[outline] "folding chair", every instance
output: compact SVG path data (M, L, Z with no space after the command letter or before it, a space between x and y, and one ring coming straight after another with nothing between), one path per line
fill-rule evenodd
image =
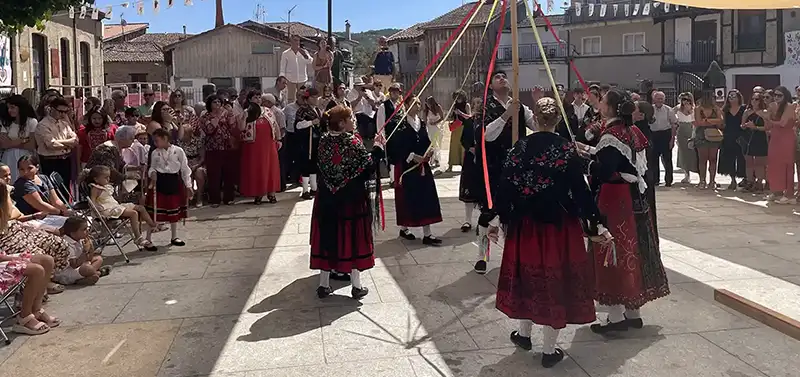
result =
M72 191L67 187L65 182L62 176L58 172L54 172L49 175L51 181L56 187L56 192L59 197L65 204L68 208L72 209L75 204L79 202L80 199L72 197ZM67 193L67 197L64 197L64 193Z
M20 297L26 279L24 276L22 279L5 292L0 293L0 301L9 311L9 315L0 318L0 337L2 337L5 344L9 345L11 342L2 328L2 324L9 320L14 318L19 314L19 310L17 308L22 303L16 302L16 297ZM9 302L13 297L15 300L14 307Z
M130 263L130 259L122 249L135 240L129 219L109 219L102 216L101 212L95 203L91 200L88 184L81 182L79 191L85 194L86 202L90 211L90 215L93 233L93 239L97 245L101 248L109 244L113 244L124 258L126 263ZM125 242L121 243L115 235L119 233L125 228L127 228L127 232L130 236Z

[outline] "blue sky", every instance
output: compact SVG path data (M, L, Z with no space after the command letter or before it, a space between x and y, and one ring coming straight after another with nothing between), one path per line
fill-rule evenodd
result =
M340 31L344 29L345 19L350 21L353 32L386 28L405 28L418 22L430 20L462 4L461 0L333 0L333 31ZM144 0L144 16L137 16L135 4L136 0L96 0L95 5L101 9L110 5L118 5L127 1L132 4L126 9L119 6L114 6L112 23L120 23L120 13L124 12L124 19L130 23L146 22L150 24L150 32L180 32L185 24L188 33L199 33L213 28L215 20L215 0L192 0L193 6L184 6L184 0L174 0L174 7L167 9L167 0L161 0L161 9L158 15L153 14L153 0ZM255 18L256 7L260 3L266 10L265 21L281 21L287 18L287 10L297 5L291 16L293 21L300 21L323 29L327 29L327 0L223 0L225 23L237 23Z

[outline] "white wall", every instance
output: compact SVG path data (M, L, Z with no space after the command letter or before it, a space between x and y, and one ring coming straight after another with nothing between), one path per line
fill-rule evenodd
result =
M735 85L735 76L740 75L780 75L781 79L781 85L786 87L793 92L793 88L800 84L800 66L781 65L781 66L769 68L765 67L743 67L733 68L725 70L726 82L730 86Z
M529 90L536 86L540 86L549 91L552 85L546 75L546 72L543 64L521 64L519 68L519 86L521 90ZM568 76L569 65L560 64L550 64L550 67L557 84L562 84L569 87ZM511 74L511 65L503 64L497 67ZM572 81L576 80L573 74Z
M685 17L683 18L676 18L674 30L675 30L674 46L675 58L678 62L685 63L691 62L691 48L686 48L686 44L692 40L692 23L691 18Z
M533 32L531 28L518 29L518 44L536 44L536 40ZM553 43L557 42L555 38L549 30L547 30L543 27L537 27L539 35L543 43ZM503 31L505 32L501 35L500 46L511 46L511 35L510 31ZM562 36L558 36L566 43L566 36Z

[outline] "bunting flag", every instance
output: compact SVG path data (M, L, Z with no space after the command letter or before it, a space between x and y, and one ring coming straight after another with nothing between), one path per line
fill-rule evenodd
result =
M144 4L143 0L139 0L136 4L137 14L141 16L142 15L144 14Z
M189 6L193 5L193 4L192 0L184 0L184 4L185 6Z
M113 14L114 8L119 7L127 9L133 4L135 7L138 15L144 15L145 11L145 0L136 0L134 1L128 1L113 5L107 5L102 8L93 6L89 4L84 4L78 9L74 6L70 6L68 9L68 14L71 19L78 18L83 19L90 15L92 19L99 20L102 12L103 17L106 19L113 19ZM153 0L153 14L157 15L161 8L161 2L164 0ZM172 8L176 0L167 0L167 8ZM193 5L192 0L184 0L184 3L187 7ZM120 12L120 16L122 16L123 12Z
M650 15L651 5L650 3L645 3L642 9L642 15L647 16L649 16Z
M174 0L168 0L167 4L167 8L172 8L172 7L174 4Z
M112 6L108 6L107 8L106 6L105 12L104 10L105 16L109 19L113 19L113 8Z
M576 17L580 17L581 16L582 4L580 3L575 3L575 13Z
M590 17L592 17L594 13L594 4L589 4L588 7L588 12L587 16Z
M80 9L80 13L79 17L80 19L84 19L86 17L87 11L87 7L86 5L82 5Z
M604 17L606 16L607 8L607 4L601 4L600 7L600 17Z
M70 6L68 11L69 17L69 18L74 19L75 17L75 10L74 6Z
M99 18L99 9L97 8L93 8L92 11L91 18L94 20L98 20Z
M633 12L633 16L637 16L639 13L640 7L640 3L639 5L638 3L634 5Z
M613 15L611 16L617 16L618 12L619 6L618 4L613 4L612 8L613 10Z
M554 4L554 0L547 0L547 7L548 13L552 12L553 10Z
M630 4L624 4L624 15L627 17L631 16L630 15Z
M153 0L153 14L156 15L159 13L160 8L160 4L159 0Z

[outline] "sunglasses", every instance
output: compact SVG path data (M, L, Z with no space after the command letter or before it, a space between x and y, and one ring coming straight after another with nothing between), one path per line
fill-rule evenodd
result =
M154 95L154 93L146 93L145 92L144 97L153 97Z
M68 109L66 110L56 109L57 112L63 114L67 114L71 111Z

